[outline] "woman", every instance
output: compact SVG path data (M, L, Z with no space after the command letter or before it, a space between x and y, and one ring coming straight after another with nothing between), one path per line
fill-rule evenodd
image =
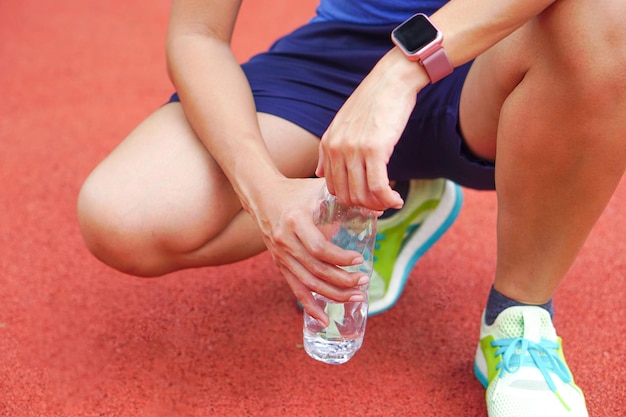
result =
M240 2L235 0L173 0L167 44L169 72L178 94L137 127L85 182L79 198L79 218L85 241L94 254L111 266L135 275L154 276L184 268L214 265L242 260L267 248L301 304L313 316L327 324L327 315L312 302L311 290L339 301L363 299L355 285L368 279L335 267L363 261L354 252L344 251L323 240L311 218L319 194L321 175L342 203L379 210L402 209L389 217L388 228L409 227L415 213L402 206L436 189L435 198L443 200L450 182L413 181L443 177L465 186L496 190L498 197L498 254L495 280L485 308L475 366L478 378L486 386L489 416L521 415L586 416L585 400L566 366L552 322L551 299L625 171L626 159L625 123L626 101L626 28L620 17L626 15L624 1L559 0L417 1L366 0L359 2L322 0L313 21L276 43L272 50L240 66L232 55L229 45ZM407 19L412 30L398 29L395 46L390 40L391 31ZM418 42L417 58L406 50L424 34L428 45ZM425 55L435 49L439 61L430 67ZM411 262L386 269L398 269L402 281ZM431 18L413 17L414 13L423 13ZM452 209L441 215L453 219Z

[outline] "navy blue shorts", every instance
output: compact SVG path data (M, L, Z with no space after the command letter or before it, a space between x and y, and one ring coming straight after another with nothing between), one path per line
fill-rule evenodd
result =
M380 58L391 48L390 33L394 26L365 26L333 22L318 22L307 24L279 40L266 52L255 56L242 66L251 86L255 99L257 111L272 114L288 120L321 137L344 102ZM461 89L471 64L466 64L442 80L420 91L415 109L400 140L397 144L388 167L390 180L401 180L445 177L461 185L478 189L495 189L494 164L476 157L469 152L458 129L458 117ZM175 93L169 101L179 101Z

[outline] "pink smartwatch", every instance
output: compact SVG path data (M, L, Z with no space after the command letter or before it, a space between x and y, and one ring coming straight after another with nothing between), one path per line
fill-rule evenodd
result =
M419 62L425 69L432 83L436 82L453 72L453 67L448 58L442 45L443 35L425 14L419 13L414 15L394 29L391 36L393 42L405 55L410 60Z

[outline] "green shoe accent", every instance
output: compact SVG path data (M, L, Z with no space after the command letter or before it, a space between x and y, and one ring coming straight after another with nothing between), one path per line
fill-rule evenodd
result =
M439 198L425 201L413 211L408 212L404 219L396 225L388 227L379 227L376 239L375 253L374 258L376 275L382 279L385 291L388 289L397 256L406 242L406 239L419 228L422 220L439 205Z
M401 294L410 273L417 261L445 232L452 224L458 215L462 204L462 193L459 186L446 179L437 179L433 180L411 180L404 207L399 211L386 219L379 219L374 258L374 270L370 281L369 298L369 317L380 313L393 306Z
M508 308L500 313L493 325L486 325L482 316L481 337L476 353L474 369L477 378L486 389L487 410L490 417L515 417L538 416L565 417L588 417L584 395L576 384L564 358L561 339L557 336L549 314L545 309L535 306L518 306Z

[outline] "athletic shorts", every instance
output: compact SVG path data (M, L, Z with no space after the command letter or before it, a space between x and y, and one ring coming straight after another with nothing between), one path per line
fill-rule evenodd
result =
M374 65L392 46L390 34L394 26L366 26L333 22L314 22L306 25L283 37L273 44L269 50L253 57L242 66L251 86L258 112L268 113L291 121L320 138L341 106ZM488 190L495 189L494 164L472 155L466 146L458 128L460 93L471 63L455 69L453 73L435 84L429 85L419 92L416 106L388 164L389 179L394 180L422 179L445 177L465 187ZM179 101L175 93L169 101Z

